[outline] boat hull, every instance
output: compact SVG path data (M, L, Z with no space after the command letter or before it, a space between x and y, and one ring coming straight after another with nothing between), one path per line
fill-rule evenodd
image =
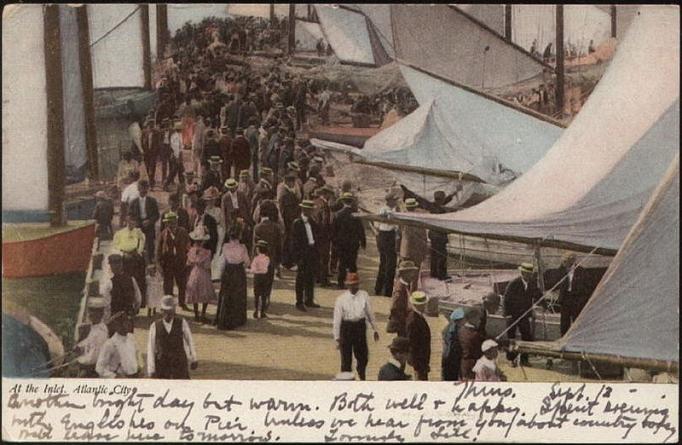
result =
M369 128L341 127L323 127L321 126L310 129L309 134L309 138L315 138L353 146L353 147L362 148L366 140L378 133L382 129L373 127Z
M14 278L33 277L76 272L81 272L87 269L95 236L95 222L90 222L65 231L34 239L19 241L3 241L2 248L3 278Z

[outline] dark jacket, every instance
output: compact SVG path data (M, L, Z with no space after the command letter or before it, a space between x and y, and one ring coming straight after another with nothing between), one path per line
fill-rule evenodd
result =
M364 249L366 245L365 231L360 219L354 216L352 208L348 207L344 207L334 215L333 224L332 240L336 246L337 250L349 252L356 252L361 245Z
M515 319L519 317L532 307L533 303L541 297L535 276L533 276L528 284L528 288L526 290L521 277L512 280L507 287L504 296L504 316L511 316ZM531 315L530 311L525 317Z
M316 245L309 246L306 230L302 218L299 217L294 221L292 226L293 248L293 253L295 256L297 262L301 262L304 258L304 257L312 254L317 251ZM312 218L308 219L311 228L314 240L317 240L319 230L318 226Z
M218 239L217 222L211 215L204 213L202 217L203 217L203 225L205 225L209 236L208 247L211 251L214 256L219 246L217 246ZM199 224L198 215L193 215L191 225L192 231Z
M411 309L407 314L406 325L407 335L410 345L410 350L408 363L417 370L423 370L428 372L430 369L431 341L431 336L430 329L423 315Z
M471 380L475 379L473 368L476 362L482 355L481 348L483 339L478 330L463 325L458 331L458 338L461 351L460 371L459 375L460 379Z
M394 364L389 362L381 367L378 376L378 381L398 381L411 380L411 376L407 375L404 371L394 365Z
M147 220L148 218L152 223L152 227L159 219L160 215L157 200L147 194L145 201L146 211ZM139 197L130 202L128 209L128 214L134 216L141 226L142 221L140 218Z

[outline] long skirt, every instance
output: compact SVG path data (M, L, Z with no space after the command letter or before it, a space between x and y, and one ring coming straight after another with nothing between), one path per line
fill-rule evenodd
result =
M245 324L247 317L247 303L246 299L247 287L246 275L244 267L242 263L236 264L231 264L227 263L221 279L221 285L217 315L217 328L223 330L236 328Z
M216 252L212 259L211 266L211 280L217 280L221 279L220 269L221 265L222 255L222 247L225 241L225 230L223 226L219 224L217 227L218 237Z

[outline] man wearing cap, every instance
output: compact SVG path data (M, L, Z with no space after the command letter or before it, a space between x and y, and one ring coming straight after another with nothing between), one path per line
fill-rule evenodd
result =
M378 381L402 381L411 380L412 377L404 372L409 353L410 344L408 339L404 337L394 337L389 347L390 352L392 356L380 369L378 376Z
M79 377L84 378L96 378L97 374L95 368L101 349L109 336L108 328L103 321L104 311L106 307L106 303L103 298L99 297L88 298L87 309L88 307L88 318L90 322L90 329L88 335L75 346L73 350L78 357L77 361L79 368Z
M250 168L251 160L251 150L249 142L244 135L244 131L243 127L236 128L236 133L231 146L231 154L235 168L235 174L243 170L247 170Z
M118 317L112 322L114 333L102 346L96 365L96 371L99 376L103 378L133 378L138 376L139 368L138 353L134 335L132 332L133 326L132 319L126 314Z
M145 127L142 133L141 141L144 154L144 160L147 170L151 187L154 187L156 175L156 167L157 161L161 148L161 135L157 129L153 119L148 119L145 124Z
M314 202L307 200L303 200L300 205L301 211L301 216L292 223L291 230L292 248L290 259L296 261L298 267L296 277L295 290L296 288L296 308L305 312L306 307L316 308L321 307L314 302L314 289L315 279L317 275L317 267L319 262L316 242L318 235L318 226L311 217L314 207Z
M172 294L174 285L178 286L178 295L181 306L185 306L185 294L187 277L186 273L187 253L191 244L188 233L185 228L179 227L177 214L173 212L169 212L164 215L165 228L162 231L159 238L157 257L163 279L164 294Z
M405 226L402 231L400 245L400 256L401 260L410 260L420 269L425 258L429 250L429 246L427 242L427 233L426 229L414 226ZM419 213L417 201L413 198L409 198L405 200L405 206L408 212L414 212ZM417 280L419 275L414 279Z
M398 276L394 286L387 328L387 332L391 333L395 333L400 336L406 336L406 320L409 304L409 299L412 292L416 290L416 281L414 278L418 273L418 268L410 261L402 261L398 268Z
M348 290L337 297L334 309L333 322L333 335L341 354L341 371L351 372L352 356L355 355L358 374L361 380L366 380L365 372L368 361L368 350L366 336L367 321L374 331L374 341L379 340L375 317L369 302L369 295L363 290L359 290L359 278L357 273L349 272L347 278Z
M504 314L508 325L507 337L511 340L516 339L516 330L518 329L521 335L522 340L527 341L533 341L534 337L532 327L534 323L534 311L531 309L534 304L541 296L534 273L534 266L530 263L522 263L519 267L521 276L511 281L506 288L504 296ZM528 366L528 359L527 354L521 354L521 364ZM513 362L517 355L513 352L507 352L507 359Z
M327 185L325 185L318 190L317 196L314 201L315 205L315 210L313 217L319 226L318 249L320 261L318 275L318 283L325 287L329 286L329 266L331 243L333 228L333 215L330 205L330 200L334 195L334 189Z
M188 363L193 371L198 367L197 357L192 335L187 321L183 318L176 315L177 302L172 295L167 295L162 298L161 305L163 317L155 322L150 327L147 348L147 370L149 377L160 379L189 379Z
M221 200L221 206L227 231L237 223L237 219L241 218L243 222L246 226L251 226L251 215L250 204L245 194L238 190L238 182L232 178L228 178L224 184L226 190Z
M392 296L397 258L396 246L397 242L399 229L397 225L382 222L377 224L377 234L376 241L380 258L379 268L375 284L375 295L381 295L389 297ZM386 205L380 209L379 214L384 217L390 212L395 212L399 211L397 206L398 198L396 194L392 192L388 192L385 197Z
M443 340L443 345L441 365L441 381L455 381L459 380L460 373L462 352L459 340L459 331L464 320L465 312L463 308L457 307L450 315L448 324L444 329L442 334Z
M494 340L488 339L483 342L481 346L482 356L477 361L472 370L475 376L475 381L505 381L507 380L506 376L502 373L497 365L496 361L499 345Z
M424 310L427 302L427 297L425 293L420 291L414 291L410 297L410 302L412 307L408 309L406 320L406 337L408 338L410 346L408 362L414 369L418 380L427 381L430 368L431 342L430 328L423 315Z
M145 243L144 250L147 262L151 264L154 260L154 252L156 233L156 224L160 217L158 204L155 198L148 195L150 185L146 180L141 180L138 185L139 193L139 197L132 200L129 204L129 215L135 218L138 226L145 236Z
M338 273L338 285L339 289L344 289L344 279L347 272L357 272L357 261L358 251L361 246L364 250L366 246L366 240L364 228L361 221L353 215L353 210L352 205L356 197L352 193L346 192L341 196L343 203L343 208L334 214L333 221L332 242L334 243L339 260Z
M479 309L475 307L470 307L465 310L463 325L458 330L458 338L461 351L460 369L459 376L461 380L473 380L475 377L473 370L475 363L481 356L481 345L484 338L480 335L479 328L481 313Z

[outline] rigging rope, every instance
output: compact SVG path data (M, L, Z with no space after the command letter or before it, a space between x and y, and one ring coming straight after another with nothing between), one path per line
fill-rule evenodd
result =
M122 20L112 28L104 34L94 42L90 44L91 48L105 38L122 25L131 17L142 7L138 5L135 9Z

